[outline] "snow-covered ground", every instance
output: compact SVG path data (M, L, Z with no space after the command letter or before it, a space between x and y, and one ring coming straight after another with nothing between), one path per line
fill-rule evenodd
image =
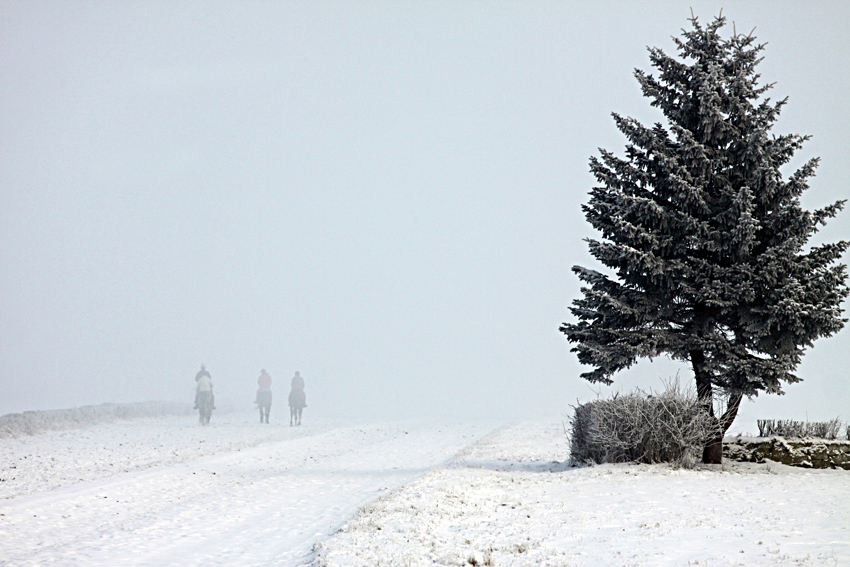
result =
M309 423L291 429L287 424L259 424L255 413L214 415L211 427L199 427L194 416L110 422L89 427L0 440L0 565L15 565L299 565L310 561L316 539L328 536L366 502L423 474L433 465L441 463L492 429L492 424L420 422L362 424L339 422Z
M665 466L612 465L566 469L568 445L561 422L555 419L507 424L495 422L402 421L379 423L305 420L303 427L258 424L254 413L214 414L211 427L199 427L193 416L117 420L85 428L0 439L0 565L314 565L318 566L431 565L604 565L850 565L850 472L814 471L781 466L732 464L681 471Z
M418 480L370 504L330 540L320 542L317 562L319 566L440 565L559 566L707 566L850 565L850 475L847 471L799 469L776 464L762 465L735 463L684 470L664 465L610 465L568 469L559 463L568 447L560 423L526 422L501 429L466 448L451 464L433 469Z

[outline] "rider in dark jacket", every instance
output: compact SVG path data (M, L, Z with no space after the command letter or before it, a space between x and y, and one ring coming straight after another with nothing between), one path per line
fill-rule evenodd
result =
M291 384L291 388L294 390L303 390L305 386L304 379L299 375L301 374L296 370L295 375L292 379Z

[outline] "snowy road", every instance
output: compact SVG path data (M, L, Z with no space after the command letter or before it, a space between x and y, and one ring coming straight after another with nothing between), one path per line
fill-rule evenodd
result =
M5 566L54 564L63 565L237 565L300 565L310 562L315 541L330 534L356 513L359 507L390 489L415 479L494 429L495 424L384 423L363 425L323 424L294 428L258 425L243 415L201 429L184 418L99 425L90 429L54 433L2 442L0 498L0 564Z

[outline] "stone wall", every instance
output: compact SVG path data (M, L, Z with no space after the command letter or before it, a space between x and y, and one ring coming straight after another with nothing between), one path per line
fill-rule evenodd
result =
M724 458L731 460L749 462L762 462L769 460L788 465L810 468L838 468L850 470L850 441L844 440L800 439L788 439L781 437L759 438L744 438L724 438L723 453Z

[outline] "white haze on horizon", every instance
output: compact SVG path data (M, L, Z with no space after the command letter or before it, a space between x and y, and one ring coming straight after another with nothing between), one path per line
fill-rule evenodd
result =
M147 2L15 2L0 6L0 413L146 400L191 401L195 374L202 362L211 371L221 402L250 407L261 367L271 372L279 412L294 371L305 375L309 408L318 415L566 415L577 401L636 387L657 389L678 371L688 385L689 368L667 361L640 364L616 378L613 388L589 385L559 328L580 289L572 265L595 266L582 239L593 235L580 210L593 184L587 162L600 146L621 154L625 141L613 126L612 110L650 123L661 118L641 95L632 70L650 70L646 45L674 51L670 37L689 25L690 8L678 2L609 3ZM775 98L791 97L775 132L813 134L792 166L818 155L823 160L803 202L810 209L846 197L850 77L849 4L841 2L699 2L691 4L703 24L722 10L731 22L768 43L761 71ZM798 371L805 381L743 405L740 420L747 425L757 418L829 419L845 412L850 399L848 331L812 347ZM823 240L847 238L850 215L846 210L818 236Z

